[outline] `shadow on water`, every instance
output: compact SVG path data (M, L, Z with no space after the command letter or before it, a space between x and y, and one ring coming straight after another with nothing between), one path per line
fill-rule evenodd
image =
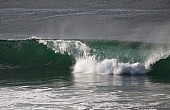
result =
M169 57L165 59L162 59L154 64L153 66L152 64L152 69L148 74L149 77L152 82L157 83L170 83L170 66L169 68L170 64L170 57Z
M33 85L38 85L50 83L56 82L60 82L67 83L66 85L68 85L72 84L72 80L73 78L71 72L71 70L58 70L54 68L53 69L45 68L38 69L34 68L35 69L28 68L26 69L18 69L8 70L4 70L0 72L0 86L16 86Z
M151 82L158 83L170 83L170 71L169 73L159 72L154 71L153 73L153 71L149 73L148 72L148 76Z

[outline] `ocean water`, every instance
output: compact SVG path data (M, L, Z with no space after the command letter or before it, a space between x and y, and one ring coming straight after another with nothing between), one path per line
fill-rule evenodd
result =
M61 110L65 109L70 110L92 110L97 109L120 110L130 110L149 109L153 110L166 109L170 109L170 95L169 64L170 44L166 43L158 43L126 41L104 40L68 40L46 39L32 37L28 39L18 40L1 40L0 43L0 86L0 97L1 101L0 104L1 109L48 109Z
M170 55L170 2L169 0L23 0L0 0L0 109L5 110L92 110L169 110L170 108Z

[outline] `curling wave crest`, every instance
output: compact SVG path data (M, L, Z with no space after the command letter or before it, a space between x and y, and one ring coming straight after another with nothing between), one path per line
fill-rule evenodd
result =
M75 40L45 40L40 39L38 42L43 44L55 51L57 53L62 53L62 54L66 53L74 57L75 59L75 63L73 67L73 72L78 73L91 73L110 74L142 74L147 73L151 69L150 67L155 63L161 59L163 59L167 58L170 54L169 50L168 52L164 50L160 49L159 50L150 52L150 53L147 57L143 58L144 60L144 62L132 62L134 63L128 62L123 62L118 60L120 59L116 58L106 58L102 59L98 58L101 57L96 51L96 49L90 47L85 43L81 41ZM104 51L106 50L101 50Z

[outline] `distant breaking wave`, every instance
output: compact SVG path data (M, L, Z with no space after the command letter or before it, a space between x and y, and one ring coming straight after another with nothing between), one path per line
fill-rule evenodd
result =
M0 40L0 71L7 71L15 69L22 70L26 69L27 70L41 70L46 71L50 70L59 71L73 71L73 73L87 73L108 74L144 74L154 70L163 70L167 72L169 67L168 68L167 62L169 65L170 45L168 44L164 44L133 42L118 41L98 40L56 40L46 39L31 38L24 40Z

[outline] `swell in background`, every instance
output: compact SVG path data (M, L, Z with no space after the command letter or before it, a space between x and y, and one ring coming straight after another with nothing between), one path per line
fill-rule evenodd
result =
M107 39L131 41L168 42L170 41L169 37L170 17L170 5L169 0L125 0L117 0L107 1L99 0L95 1L79 0L66 1L64 0L60 1L50 0L51 1L43 0L27 0L23 2L22 0L16 0L10 1L6 0L0 2L0 39L21 38L27 38L34 35L36 36L40 36L43 38L54 39Z

